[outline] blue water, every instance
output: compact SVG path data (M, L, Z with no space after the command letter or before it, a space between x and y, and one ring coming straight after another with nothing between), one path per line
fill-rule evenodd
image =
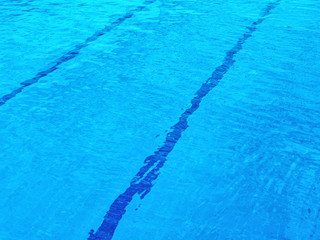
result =
M283 240L320 239L320 127L319 123L320 115L320 3L316 0L255 0L205 1L135 0L131 1L81 0L17 0L0 2L0 161L0 240L74 240L79 239L102 240L144 240L279 239Z

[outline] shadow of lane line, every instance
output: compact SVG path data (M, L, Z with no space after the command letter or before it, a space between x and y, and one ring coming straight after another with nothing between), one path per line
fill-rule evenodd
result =
M121 17L117 19L110 24L106 26L102 29L97 31L91 36L84 41L84 42L77 45L71 50L63 55L51 64L46 70L39 72L32 78L27 80L20 83L21 86L15 89L10 93L5 95L0 98L0 106L4 105L5 103L13 98L23 91L26 87L30 86L38 82L40 79L57 70L60 65L76 57L80 52L83 48L87 47L89 43L93 42L99 38L112 30L127 20L133 17L135 13L139 12L145 9L147 5L153 4L156 0L148 0L144 1L142 6L139 6L131 10L126 13Z
M168 134L162 146L155 151L153 155L147 157L144 162L145 165L141 167L139 171L132 180L128 188L114 200L106 214L102 223L96 232L93 230L90 231L88 240L111 240L122 217L126 213L126 208L137 193L142 200L151 190L154 181L158 178L160 169L162 168L167 160L167 157L181 137L183 132L188 128L188 118L198 109L203 98L214 88L218 85L220 81L233 65L235 61L234 58L238 52L242 49L247 39L249 39L257 29L258 25L260 25L277 5L281 2L281 0L277 0L268 4L262 11L258 20L246 27L247 31L240 37L236 43L226 54L222 64L215 69L211 76L199 89L195 94L195 96L191 101L192 106L186 110L181 114L178 122L170 128L171 130Z

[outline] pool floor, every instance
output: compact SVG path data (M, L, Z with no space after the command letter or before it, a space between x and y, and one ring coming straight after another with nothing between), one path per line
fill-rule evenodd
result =
M0 57L0 212L0 240L74 240L78 239L101 240L179 240L274 239L289 240L320 239L320 124L320 68L320 2L313 0L258 0L203 1L137 0L129 1L99 0L92 2L84 0L67 1L63 0L21 0L0 2Z

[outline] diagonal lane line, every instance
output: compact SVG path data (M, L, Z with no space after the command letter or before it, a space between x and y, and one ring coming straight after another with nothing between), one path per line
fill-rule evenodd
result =
M147 5L153 4L156 0L145 0L142 5L130 10L121 17L117 19L110 24L106 26L102 29L97 31L91 36L84 41L84 42L77 45L71 50L60 57L54 62L46 70L39 72L32 78L27 80L20 83L21 86L15 89L10 93L5 95L0 98L0 106L4 105L5 103L13 98L23 91L26 87L30 86L38 82L40 79L57 70L60 65L74 58L79 54L82 49L86 47L92 42L93 42L99 38L112 30L117 27L128 19L133 17L135 13L139 12L145 9Z
M136 194L140 195L141 200L150 192L154 182L158 178L160 169L162 168L167 160L167 156L173 149L178 141L181 137L183 132L188 128L188 118L198 109L203 98L214 88L218 85L220 81L233 65L235 61L234 59L237 53L242 49L244 44L252 35L257 29L258 25L260 25L277 5L282 1L280 0L276 0L276 1L269 3L262 11L258 20L247 27L247 31L240 37L236 43L226 54L222 64L215 69L211 76L199 89L195 94L195 96L191 101L192 106L186 110L181 114L178 122L170 128L171 130L167 135L166 139L161 147L156 150L154 154L148 157L144 161L145 165L141 167L139 171L132 180L128 188L114 200L106 214L102 223L96 232L93 230L90 231L88 240L108 240L112 239L114 232L118 225L122 217L126 213L126 208L130 203Z

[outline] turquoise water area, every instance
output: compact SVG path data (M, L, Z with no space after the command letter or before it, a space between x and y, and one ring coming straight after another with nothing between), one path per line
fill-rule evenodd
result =
M227 240L264 240L274 239L289 240L320 239L320 122L320 2L315 0L223 0L208 1L134 0L130 1L102 0L91 1L83 0L2 0L0 4L0 182L0 240L76 240L80 239L101 240Z

